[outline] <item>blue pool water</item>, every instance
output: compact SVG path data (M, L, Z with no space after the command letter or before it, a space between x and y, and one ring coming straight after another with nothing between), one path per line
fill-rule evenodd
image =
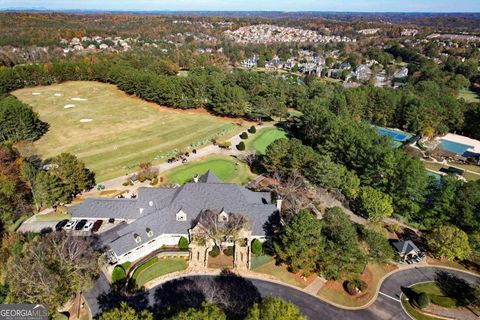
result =
M411 137L409 134L397 131L379 127L378 129L377 127L377 132L378 134L390 137L395 140L398 141L404 141Z
M464 155L468 149L473 148L473 146L471 146L447 140L440 140L440 144L441 148L447 151L453 152L459 155Z

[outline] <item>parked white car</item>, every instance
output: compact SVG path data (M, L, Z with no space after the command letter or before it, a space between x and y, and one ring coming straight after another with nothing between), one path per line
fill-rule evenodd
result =
M74 229L75 226L78 222L78 220L71 220L65 225L64 229L66 230L70 230Z
M92 230L94 223L93 221L89 221L83 226L82 230L84 231L88 231L87 232Z

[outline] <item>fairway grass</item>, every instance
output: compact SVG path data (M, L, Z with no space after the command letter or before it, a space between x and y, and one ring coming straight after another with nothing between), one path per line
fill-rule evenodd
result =
M248 149L252 150L257 151L262 154L265 154L267 147L273 142L277 140L282 138L286 138L287 136L286 132L275 127L267 127L269 128L264 128L260 130L255 134L250 136L252 138L247 143Z
M25 88L11 93L38 112L42 120L50 123L50 129L40 140L34 143L35 151L44 158L55 156L62 152L68 152L76 155L86 163L87 167L94 171L98 182L103 181L137 171L141 162L150 161L154 164L165 161L175 150L184 149L193 144L198 148L220 134L225 138L232 136L245 129L248 124L240 125L238 121L213 116L202 110L177 110L164 107L128 95L110 84L84 81L75 81L41 87ZM75 104L73 108L63 108L70 104ZM81 122L82 119L93 119L89 122Z
M167 171L162 174L165 178L167 183L171 183L173 184L177 183L181 185L190 180L197 174L201 175L205 174L209 169L223 182L244 184L254 178L254 176L250 171L247 165L230 156L216 155L212 155L195 162L189 163Z

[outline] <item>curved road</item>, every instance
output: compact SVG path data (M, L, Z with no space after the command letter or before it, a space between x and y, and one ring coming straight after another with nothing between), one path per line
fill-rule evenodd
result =
M379 294L375 302L366 309L358 310L347 310L339 308L318 299L300 290L278 284L256 279L248 279L257 289L260 296L274 295L297 304L304 315L309 319L314 320L319 319L323 320L350 319L368 320L379 319L385 320L389 319L402 320L410 320L411 318L404 312L399 299L402 287L407 287L416 283L427 281L433 281L437 273L443 271L454 275L465 280L470 283L475 283L479 278L473 275L459 271L448 270L435 267L421 267L396 272L390 276L382 283ZM89 292L83 293L94 315L101 312L98 301L103 292L108 292L110 288L102 273L101 278L97 281L93 289ZM155 297L155 291L163 285L153 288L147 292L150 304L153 304ZM183 279L212 279L216 276L190 276Z

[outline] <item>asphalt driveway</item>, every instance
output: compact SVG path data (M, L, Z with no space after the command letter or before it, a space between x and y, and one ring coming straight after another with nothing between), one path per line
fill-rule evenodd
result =
M381 286L379 295L375 302L366 309L358 310L347 310L339 308L318 299L300 290L278 284L256 279L241 279L241 285L247 285L250 291L260 296L277 296L294 303L300 308L303 314L312 320L319 319L325 320L332 319L372 320L376 319L389 320L410 320L409 316L404 312L399 300L402 287L406 287L419 282L432 281L438 272L447 272L465 280L470 283L475 283L479 278L470 274L433 267L424 267L405 270L395 273L386 279ZM84 295L94 315L117 305L119 301L124 300L139 308L152 307L164 307L173 301L181 304L192 295L198 295L195 291L200 287L210 291L216 287L212 284L219 281L217 276L193 276L171 281L134 296L125 297L117 292L112 291L103 274L97 281L93 289ZM231 291L236 294L245 294L238 284L232 283L241 278L237 277L232 280ZM230 286L229 282L223 282L222 286ZM204 283L210 283L207 287ZM203 283L199 287L198 283ZM245 299L241 297L237 300Z

